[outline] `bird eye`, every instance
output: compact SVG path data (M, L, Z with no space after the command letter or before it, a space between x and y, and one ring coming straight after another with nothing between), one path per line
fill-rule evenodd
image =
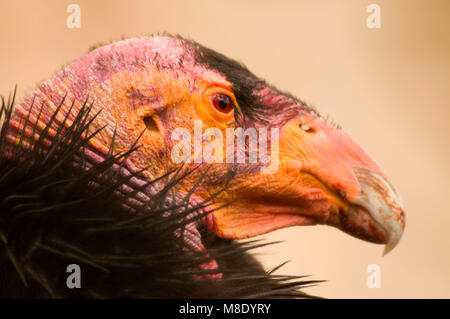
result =
M222 94L216 94L212 96L212 103L214 107L217 111L221 113L226 114L230 113L233 109L234 108L234 104L232 100L228 95Z

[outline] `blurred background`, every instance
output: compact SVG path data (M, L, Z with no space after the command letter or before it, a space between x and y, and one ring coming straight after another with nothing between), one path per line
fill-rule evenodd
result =
M407 220L405 233L398 246L386 257L381 256L383 247L358 240L328 226L302 227L279 230L263 237L269 240L284 240L281 244L267 248L258 256L269 269L286 260L292 260L278 273L295 275L310 274L315 279L327 279L326 283L307 289L309 293L331 298L450 298L450 19L450 1L375 0L319 1L166 1L109 0L101 1L73 0L36 0L24 1L1 0L0 5L0 94L7 95L18 84L19 97L23 98L41 81L47 79L64 65L85 54L92 45L159 32L182 34L244 63L255 73L281 89L288 91L318 108L321 113L330 116L378 162L402 196L405 204ZM368 4L377 3L381 9L381 29L369 29L366 24ZM81 7L81 28L69 29L65 23L69 14L65 11L72 2ZM366 281L369 274L366 270L371 263L381 266L381 288L367 288Z

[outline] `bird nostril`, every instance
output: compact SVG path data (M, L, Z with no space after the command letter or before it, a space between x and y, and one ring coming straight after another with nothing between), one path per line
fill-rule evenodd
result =
M340 197L344 199L346 198L346 193L344 189L340 189L338 192Z
M158 127L153 117L152 116L148 116L143 118L143 121L146 126L146 127L148 130L156 132L159 131Z
M300 123L299 126L303 131L308 132L314 132L314 130L311 126L311 125L304 123Z

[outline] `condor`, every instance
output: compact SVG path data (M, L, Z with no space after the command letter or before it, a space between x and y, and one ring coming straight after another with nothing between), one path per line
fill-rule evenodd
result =
M405 224L404 212L399 196L379 166L347 135L321 117L317 111L296 97L286 94L257 77L241 64L195 42L172 36L151 36L125 40L96 48L39 85L29 96L17 104L13 95L1 108L3 124L0 134L0 249L0 297L130 298L195 297L298 297L307 295L299 289L316 282L301 277L277 276L263 268L247 251L264 244L257 241L238 241L285 227L323 224L332 226L360 239L386 245L385 252L393 249L400 240ZM170 158L175 142L171 138L174 128L183 127L193 136L193 122L200 119L205 129L219 128L225 137L227 128L279 129L279 167L273 174L263 174L260 170L271 163L176 163ZM68 264L79 264L82 274L81 289L67 289L65 271Z

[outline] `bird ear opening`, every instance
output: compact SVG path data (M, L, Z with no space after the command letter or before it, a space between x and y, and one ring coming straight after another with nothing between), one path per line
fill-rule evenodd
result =
M143 119L143 121L145 125L147 130L154 132L159 132L159 129L157 124L153 116L145 116Z

